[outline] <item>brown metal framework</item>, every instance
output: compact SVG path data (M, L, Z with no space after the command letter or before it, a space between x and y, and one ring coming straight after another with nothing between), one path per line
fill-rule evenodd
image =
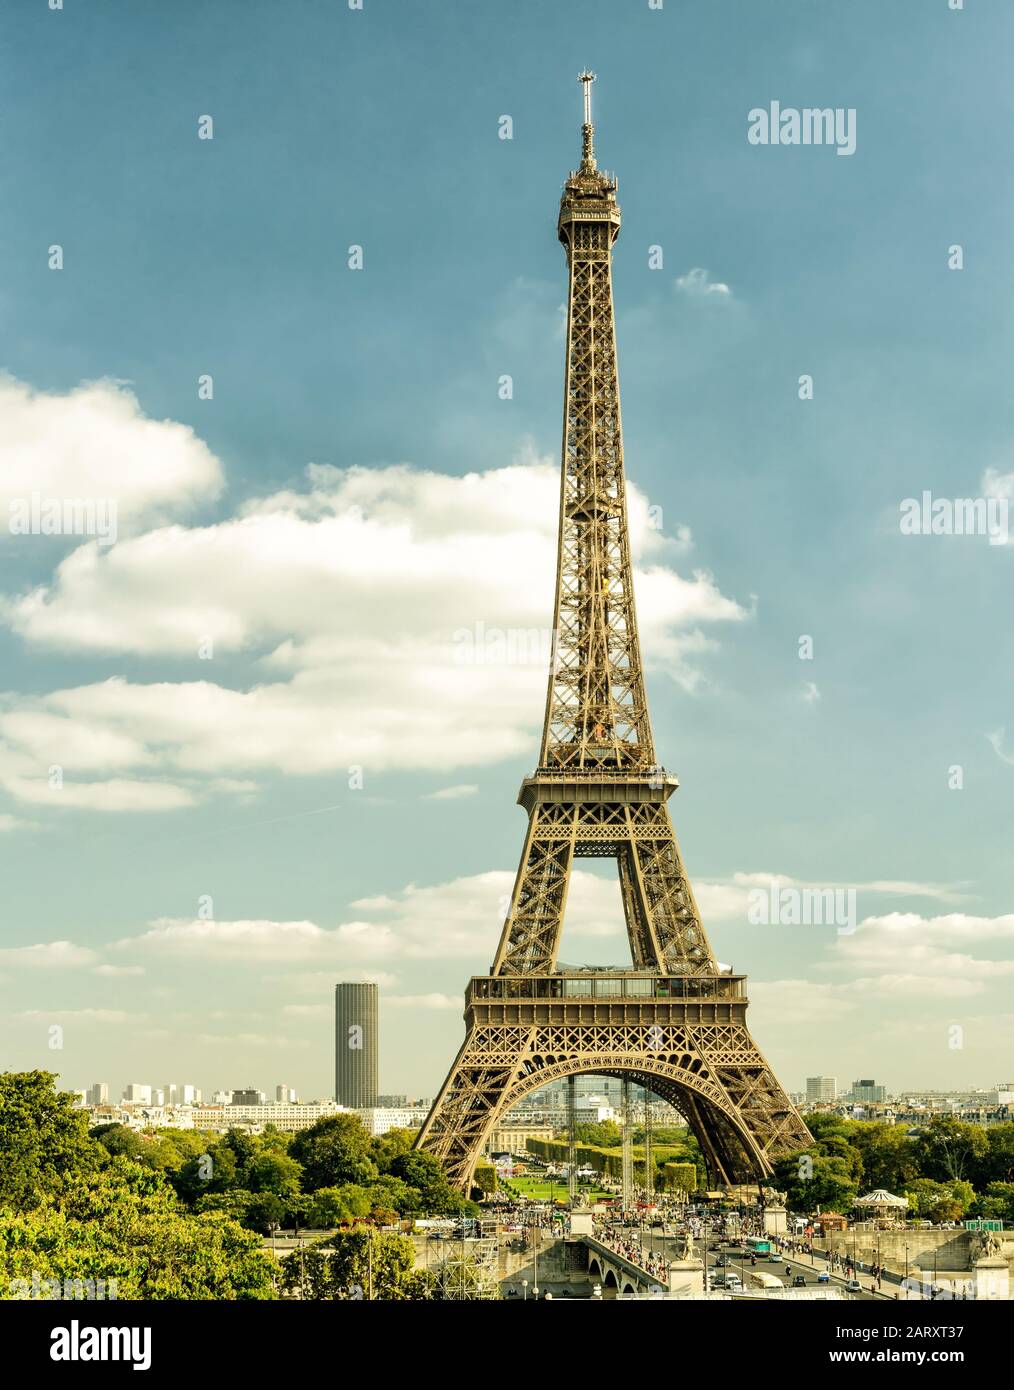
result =
M569 264L569 299L554 649L539 766L518 795L530 819L517 877L490 979L473 979L466 995L466 1040L416 1142L443 1160L452 1179L467 1191L487 1134L503 1111L546 1082L579 1073L609 1074L632 1080L677 1105L695 1131L716 1180L732 1182L769 1175L773 1157L808 1143L811 1137L746 1030L744 979L719 973L684 867L666 804L679 781L656 764L636 622L627 517L611 273L612 246L621 226L615 180L596 168L590 107L591 74L584 73L583 162L566 180L557 227ZM570 876L575 857L614 857L617 863L634 970L559 974L557 958Z

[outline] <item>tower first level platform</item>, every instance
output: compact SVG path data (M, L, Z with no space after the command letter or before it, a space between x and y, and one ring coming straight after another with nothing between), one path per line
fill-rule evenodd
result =
M473 976L465 995L466 1039L420 1136L420 1145L442 1160L450 1178L466 1192L490 1130L507 1110L538 1088L571 1075L593 1073L627 1079L669 1102L683 1114L698 1140L715 1181L746 1182L770 1176L774 1157L809 1143L811 1138L746 1029L746 977L724 974L680 978L653 972L587 969L532 976Z

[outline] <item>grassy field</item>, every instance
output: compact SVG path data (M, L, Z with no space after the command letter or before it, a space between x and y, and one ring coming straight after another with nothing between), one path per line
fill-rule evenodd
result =
M569 1195L566 1179L558 1179L554 1182L545 1178L519 1177L508 1180L504 1185L507 1190L536 1201L548 1201L552 1200L565 1201ZM610 1197L609 1193L593 1187L579 1187L579 1193L583 1200L594 1201L600 1197Z

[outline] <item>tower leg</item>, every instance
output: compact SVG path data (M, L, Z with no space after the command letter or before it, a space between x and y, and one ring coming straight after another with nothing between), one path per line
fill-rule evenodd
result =
M645 1088L644 1095L645 1147L645 1181L646 1201L651 1203L654 1190L654 1174L651 1139L651 1120L649 1091Z
M624 1077L622 1081L622 1169L622 1199L624 1211L629 1211L633 1205L632 1155L631 1138L631 1120L630 1081Z
M576 1161L576 1087L577 1077L575 1073L568 1077L568 1194L572 1208L575 1203L577 1192Z

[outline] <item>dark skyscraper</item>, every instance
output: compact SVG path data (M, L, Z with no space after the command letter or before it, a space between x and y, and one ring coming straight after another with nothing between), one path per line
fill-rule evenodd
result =
M352 1108L371 1108L377 1105L378 1083L378 986L373 983L338 983L335 995L335 1098L339 1104Z

